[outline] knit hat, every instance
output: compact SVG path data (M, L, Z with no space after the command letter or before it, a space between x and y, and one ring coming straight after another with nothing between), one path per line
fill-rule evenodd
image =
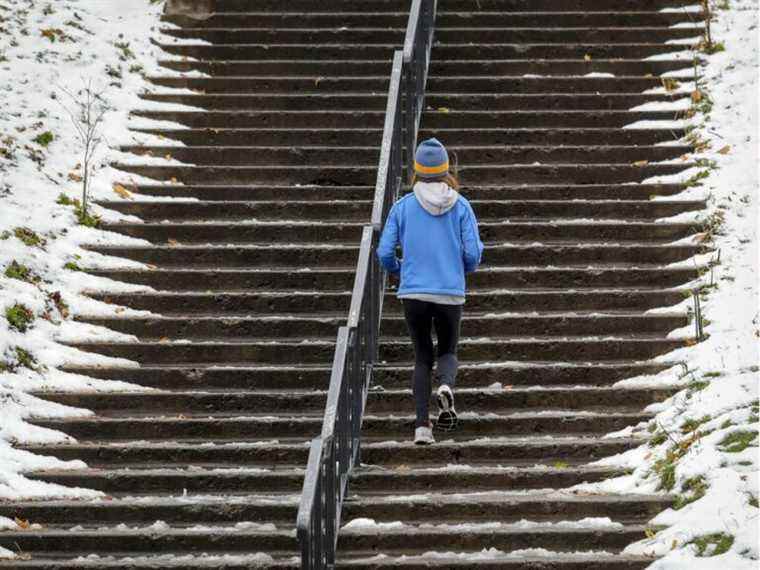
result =
M414 169L417 176L422 179L438 178L448 173L449 167L449 159L448 154L444 146L436 138L431 138L420 143L416 151Z

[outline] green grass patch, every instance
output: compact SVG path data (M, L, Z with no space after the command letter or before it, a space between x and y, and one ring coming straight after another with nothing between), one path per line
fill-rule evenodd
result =
M13 306L6 308L5 315L10 327L20 332L26 332L31 325L34 319L34 313L24 305L16 302Z
M20 347L16 347L15 350L18 366L34 370L37 368L37 362L33 355L28 351Z
M650 447L655 447L660 445L664 443L669 439L666 432L661 430L654 433L652 437L650 438L649 443Z
M708 414L702 417L697 419L688 419L684 421L681 427L681 433L686 434L693 432L697 429L703 424L709 421L711 418Z
M688 544L695 544L697 551L697 556L701 557L712 556L717 556L725 553L730 549L734 542L734 537L723 533L716 533L714 534L706 535L696 538Z
M686 480L682 485L681 489L684 494L677 497L673 508L680 509L689 504L704 497L709 487L704 477L702 476L698 476Z
M81 267L75 262L74 261L70 261L66 263L65 263L63 267L68 270L73 271L83 271Z
M50 131L46 131L34 137L33 141L41 146L45 147L50 146L48 145L54 141L54 134Z
M32 247L36 246L40 247L45 244L45 240L32 230L26 227L15 227L12 234L26 245Z
M36 280L34 274L28 267L14 260L5 268L4 275L9 278L31 283Z
M758 435L756 431L739 430L728 435L718 444L723 447L723 451L730 453L738 453L745 450L747 448L757 439Z

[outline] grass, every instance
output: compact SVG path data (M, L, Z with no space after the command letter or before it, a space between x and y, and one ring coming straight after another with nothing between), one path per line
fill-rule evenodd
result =
M50 143L52 143L54 139L54 134L50 131L46 131L34 137L33 141L43 147L48 147Z
M64 193L60 193L56 201L57 204L67 206L73 206L75 215L78 222L81 225L92 228L99 228L103 220L99 216L92 214L89 210L85 211L82 207L80 200L70 197Z
M6 308L5 315L8 322L11 328L15 329L22 333L27 331L34 319L34 313L24 305L19 303L17 303L12 306Z
M751 446L751 445L757 438L759 434L755 431L751 431L739 430L728 435L718 444L724 448L723 451L729 453L738 453Z
M706 535L696 538L688 544L695 544L697 551L697 556L701 557L708 556L717 556L725 553L730 549L734 542L734 537L723 533L716 533L714 534Z
M33 370L37 368L37 362L33 355L28 351L20 347L16 347L15 352L17 361L19 366Z
M705 496L708 488L708 484L703 476L699 476L688 479L683 482L681 489L683 493L687 493L687 495L679 495L675 501L674 508L678 510L689 504L698 500Z
M83 271L81 267L75 262L74 261L70 261L66 263L65 263L63 267L68 270L73 271Z
M4 275L9 278L31 283L31 282L35 281L35 277L31 270L26 266L14 260L12 260L10 264L5 268Z
M45 244L45 240L32 230L25 227L15 227L12 234L23 243L28 246L33 247L35 246L40 247Z
M649 444L652 448L660 445L666 442L668 438L666 431L658 431L649 439Z
M711 420L711 418L708 414L698 419L693 418L685 420L681 427L681 431L684 435L695 431L701 425Z
M688 187L698 186L701 185L701 180L702 180L710 176L710 170L701 170L686 181L685 184Z

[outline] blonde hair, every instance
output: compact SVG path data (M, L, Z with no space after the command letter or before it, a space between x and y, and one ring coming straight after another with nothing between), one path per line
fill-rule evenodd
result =
M417 174L414 174L412 181L412 185L419 181L424 182L444 182L450 187L455 190L459 190L461 186L460 182L457 177L457 176L449 172L448 172L443 175L437 177L431 178L418 178Z

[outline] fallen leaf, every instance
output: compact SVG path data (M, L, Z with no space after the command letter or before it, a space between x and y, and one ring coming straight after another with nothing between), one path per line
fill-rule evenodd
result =
M677 539L673 539L671 546L671 549L674 550L677 548L678 544L678 543Z
M584 60L586 61L590 61L592 60L592 56L589 54L585 54L584 56Z
M688 161L690 158L691 157L687 154L685 154L680 157L681 162L682 161Z
M125 199L133 199L132 194L123 186L119 184L113 184L113 190L116 194Z
M20 517L15 517L14 521L20 529L26 530L29 529L31 525L30 524L28 520L19 518Z
M731 147L730 145L726 145L717 151L719 154L723 154L724 155L729 153L731 149Z
M167 242L169 246L174 247L179 245L179 242L176 240L171 238L167 240Z
M648 160L641 160L639 161L632 162L633 166L639 167L643 167L648 165L649 164Z
M162 337L159 339L159 343L166 343L170 342L170 341L169 337Z
M178 183L178 181L176 177L172 177L170 180L171 183L176 184Z
M165 157L166 160L172 160L172 155L170 154L166 154Z
M450 109L446 107L439 107L437 110L438 112L443 113L449 113L450 111Z
M691 98L692 102L697 103L702 100L702 94L700 90L696 90L691 93Z
M511 390L513 389L513 385L504 385L503 388L503 390Z
M666 91L673 91L677 89L680 84L679 83L679 82L671 78L662 78L661 82Z
M71 181L76 182L78 183L83 181L83 177L77 173L72 171L68 173L68 179Z

